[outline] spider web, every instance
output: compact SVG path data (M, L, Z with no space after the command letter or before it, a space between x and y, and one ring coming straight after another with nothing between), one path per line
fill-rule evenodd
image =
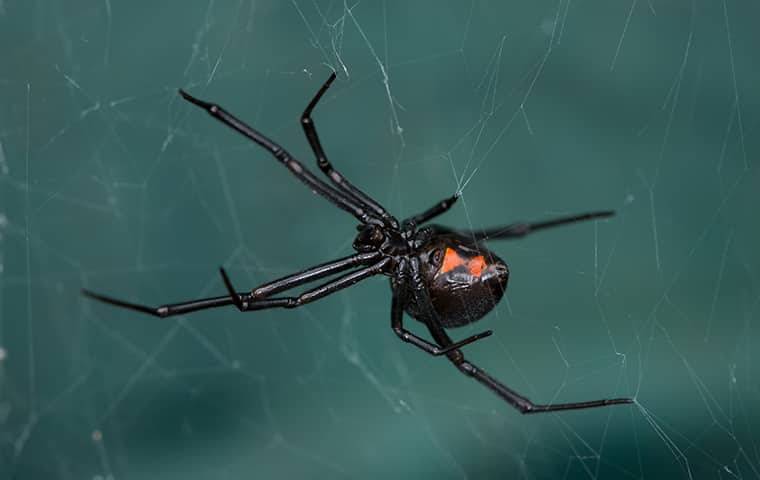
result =
M760 311L757 142L760 71L755 60L757 4L731 1L538 1L517 5L493 2L177 1L151 6L102 0L65 3L0 2L0 334L0 478L371 478L392 475L404 478L760 478L758 348ZM399 342L389 329L390 295L385 280L373 279L301 309L243 314L227 308L160 320L86 301L78 293L82 286L151 305L223 293L217 267L223 264L241 289L351 252L354 220L313 195L263 152L176 97L177 86L220 103L281 143L311 168L315 165L296 118L333 68L340 76L314 114L326 151L340 171L403 219L458 191L461 202L439 221L449 226L478 227L614 207L616 218L543 232L522 240L490 244L510 264L512 276L505 301L479 324L451 332L458 339L487 328L496 334L465 349L470 360L538 403L633 396L636 404L526 418L448 364Z

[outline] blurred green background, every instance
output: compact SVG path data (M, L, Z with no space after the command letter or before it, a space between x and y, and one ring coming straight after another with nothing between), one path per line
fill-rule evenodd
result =
M667 478L760 478L760 332L760 246L758 161L760 110L757 21L760 3L743 1L364 1L21 1L5 0L0 9L0 479L247 478ZM495 336L466 348L473 362L539 403L635 395L638 405L525 417L446 363L399 342L389 327L390 294L386 280L376 278L302 309L241 314L231 307L162 320L88 301L78 294L83 286L150 305L224 293L216 268L223 263L241 289L351 252L355 221L310 192L265 153L177 97L177 87L217 101L281 143L311 168L315 163L296 119L332 68L340 77L314 114L325 147L336 167L401 218L415 213L461 188L464 199L440 221L450 226L485 226L614 207L619 214L612 220L580 224L490 246L512 267L511 286L499 308L476 325L451 332L457 339L489 327Z

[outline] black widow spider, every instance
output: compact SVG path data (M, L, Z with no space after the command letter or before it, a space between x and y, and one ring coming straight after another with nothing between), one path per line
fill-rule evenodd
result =
M318 91L301 116L302 127L320 168L332 185L316 177L284 149L219 106L194 97L182 90L178 91L184 99L208 112L214 118L267 150L311 190L354 216L360 223L353 247L358 253L309 268L262 285L249 292L236 292L224 268L220 270L228 295L165 305L155 308L116 299L84 289L85 296L113 305L161 317L180 315L199 310L234 305L242 312L274 308L296 308L342 290L370 277L381 274L390 277L392 294L391 327L399 338L434 356L445 355L461 372L486 386L523 414L632 403L633 399L621 398L557 404L536 404L498 381L464 358L461 347L491 335L491 330L454 342L444 329L466 325L479 320L497 304L506 289L509 272L505 262L483 246L483 242L492 239L519 238L538 230L614 215L612 211L593 212L534 223L519 223L481 230L453 230L437 225L420 226L450 209L458 198L457 194L400 223L378 203L346 180L328 161L320 142L310 113L337 76L333 73ZM404 311L427 327L434 341L430 342L407 330L402 323ZM279 293L347 270L351 271L293 297L274 296Z

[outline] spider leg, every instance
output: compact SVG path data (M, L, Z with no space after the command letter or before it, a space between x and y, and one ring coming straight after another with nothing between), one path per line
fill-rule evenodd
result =
M406 261L402 259L398 266L398 284L392 290L391 323L392 328L398 337L404 342L409 343L434 356L440 356L486 337L490 336L493 332L489 330L473 335L457 342L452 342L442 347L432 343L418 336L404 328L403 323L404 308L408 300L408 287L407 283L408 269Z
M619 404L628 404L633 403L633 399L627 398L619 398L556 404L536 404L524 396L506 386L472 363L466 360L461 350L448 348L454 344L443 327L433 317L425 322L433 338L442 347L450 350L445 355L461 372L477 381L491 390L517 410L524 414L550 412L554 411L593 408ZM420 281L414 281L413 285L417 301L429 305L429 300L423 301L428 295ZM413 260L412 266L413 279L419 271L419 264ZM431 316L435 312L427 308Z
M257 299L267 297L271 295L333 274L360 265L366 265L377 259L381 254L378 252L370 252L368 253L359 253L333 261L321 264L275 280L255 288L251 291L251 295Z
M370 277L382 273L384 268L392 259L385 258L374 264L348 273L333 280L306 291L295 297L284 297L256 299L250 294L239 294L233 287L224 269L219 268L229 295L230 302L236 305L240 311L252 311L278 307L285 308L296 308L342 290Z
M283 301L279 299L269 301L263 297L345 270L358 265L364 265L377 258L378 253L361 253L319 265L265 284L248 293L244 292L233 295L228 295L164 305L157 307L148 306L125 301L83 289L82 293L88 297L112 305L160 317L165 317L184 314L196 311L236 304L237 299L246 298L249 303L254 300L256 309L271 308L283 306Z
M516 223L504 226L487 228L482 230L471 230L465 231L459 230L458 233L467 236L472 237L477 241L481 241L495 239L520 238L539 230L590 220L610 217L614 215L615 211L598 211L563 217L541 222L529 223Z
M320 195L340 208L350 213L363 223L383 223L371 212L365 211L362 205L347 197L346 194L331 187L316 177L282 147L225 110L219 105L201 100L180 89L179 93L187 101L203 109L221 123L233 129L267 150L290 170L293 175L306 185L314 192Z
M232 298L228 295L203 299L194 300L173 304L168 304L157 307L153 307L125 301L90 291L86 289L82 289L82 293L86 296L104 303L118 307L145 313L162 318L175 315L180 315L200 310L219 307L233 304Z
M382 218L388 225L394 228L398 228L398 221L394 218L377 202L352 184L336 170L335 170L325 154L317 133L315 124L311 116L312 111L336 78L337 73L333 72L308 104L301 117L300 121L306 137L317 160L317 165L336 187L342 191L357 204L367 207Z
M461 194L457 193L454 195L439 202L427 210L410 218L405 220L404 223L412 222L416 227L444 213L450 209L459 198Z
M406 299L406 295L401 292L406 290L405 285L398 288L393 289L391 313L391 325L393 330L402 341L409 343L434 356L440 356L481 339L490 336L493 332L489 330L480 333L466 338L458 342L452 343L445 347L441 347L426 340L405 329L403 323L404 306Z
M556 404L536 404L524 396L506 386L475 365L465 359L461 351L457 350L449 354L449 359L462 373L473 378L490 389L512 406L524 414L540 413L567 410L573 410L602 407L613 405L635 403L632 398L619 398Z

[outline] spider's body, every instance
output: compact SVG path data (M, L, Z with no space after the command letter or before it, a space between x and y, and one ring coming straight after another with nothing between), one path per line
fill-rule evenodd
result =
M359 232L353 244L354 249L359 253L379 252L379 257L387 260L382 273L391 277L391 290L405 288L410 299L404 308L409 315L425 323L426 313L417 303L409 286L396 280L407 275L407 260L414 259L420 266L420 275L440 324L446 328L462 326L478 320L495 307L505 292L508 276L508 269L506 263L482 245L460 234L435 225L417 229L413 221L402 222L402 228L386 228L373 224L358 226ZM457 201L455 196L450 202Z
M84 290L87 296L114 305L161 317L173 316L210 308L233 305L243 312L274 308L296 308L349 287L372 276L383 275L390 277L392 294L391 327L399 338L434 356L445 355L461 372L483 384L523 413L531 413L586 408L633 402L627 398L547 405L536 404L507 387L467 360L461 350L463 346L491 335L491 330L454 342L445 330L475 322L492 310L505 293L509 272L506 263L484 246L486 240L522 237L536 230L613 215L610 211L595 212L536 223L521 223L481 230L454 230L436 225L424 225L430 220L446 212L458 199L458 195L445 199L422 213L400 222L374 200L349 182L331 165L322 148L310 113L336 77L333 73L308 105L301 118L302 127L317 159L317 164L330 183L318 178L280 146L219 106L196 98L181 90L182 97L267 150L311 190L352 215L360 222L353 245L356 254L318 265L264 284L248 292L236 292L224 269L220 271L227 290L227 295L153 307L132 303ZM404 311L424 324L432 337L433 343L418 336L403 326ZM294 297L277 294L328 277L333 278Z
M505 262L482 245L454 232L448 232L437 226L432 226L418 232L420 239L418 247L409 252L420 264L420 273L438 322L445 328L459 327L479 320L494 308L502 297L506 288L509 272ZM428 315L413 299L405 307L405 311L412 317L425 323ZM391 288L406 288L393 281L400 276L396 273L391 276Z

